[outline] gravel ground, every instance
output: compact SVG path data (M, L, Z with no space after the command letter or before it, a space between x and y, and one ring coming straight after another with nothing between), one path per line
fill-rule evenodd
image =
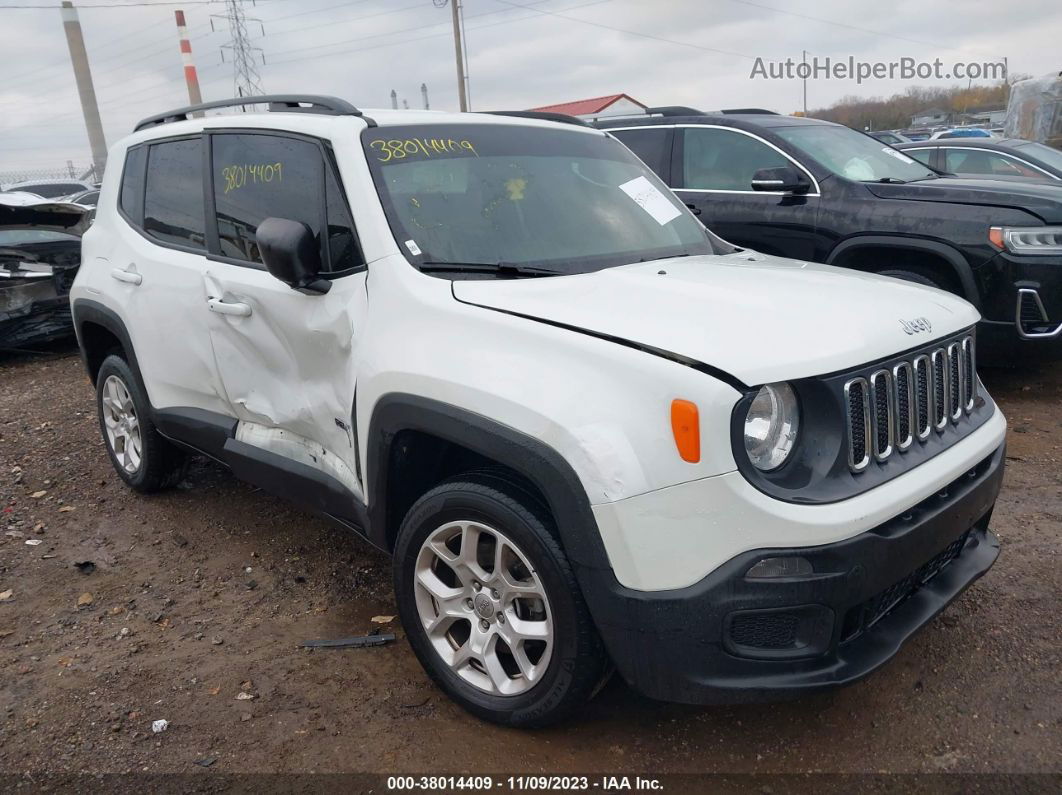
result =
M576 721L554 729L522 733L481 724L450 703L425 677L396 624L397 643L368 649L308 651L297 646L302 639L363 634L375 626L371 618L395 614L387 559L354 537L236 481L217 465L197 460L178 489L147 498L125 489L104 456L89 383L75 354L64 350L46 357L0 359L0 679L0 773L43 776L84 773L173 772L205 776L234 772L415 772L806 773L1062 772L1062 573L1062 366L1036 373L988 372L984 377L1010 421L1007 476L993 524L1003 543L999 563L879 672L849 689L781 704L698 709L643 700L615 677ZM169 721L166 731L153 734L152 722Z

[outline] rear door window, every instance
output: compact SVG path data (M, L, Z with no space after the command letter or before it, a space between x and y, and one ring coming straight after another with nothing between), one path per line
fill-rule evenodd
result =
M202 141L197 138L165 141L150 145L147 160L143 228L148 235L162 242L199 250L205 249L205 219L202 176Z
M931 148L925 148L923 149L917 149L901 150L907 155L925 165L932 167L932 161L935 149Z
M960 174L971 174L987 176L1000 176L1044 178L1045 174L1017 160L993 151L968 148L945 148L946 170Z

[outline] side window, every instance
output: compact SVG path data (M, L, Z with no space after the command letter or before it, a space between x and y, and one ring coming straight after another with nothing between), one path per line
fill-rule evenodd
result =
M647 127L643 129L614 131L614 135L662 179L666 179L666 167L670 157L669 137L667 129Z
M144 181L147 147L139 146L128 151L126 157L123 173L119 199L119 206L130 222L139 227L143 225L143 209Z
M744 134L728 130L709 128L685 128L683 132L683 186L687 188L709 190L752 191L751 183L754 173L760 169L792 166L791 161L761 141Z
M994 152L969 149L947 148L945 152L946 162L946 170L956 173L992 176L1019 176L1044 178L1044 174L1004 155Z
M345 198L332 168L326 166L326 192L327 226L328 230L327 241L328 260L325 264L325 269L334 272L347 270L361 263L358 251L354 229Z
M318 144L303 140L275 135L242 133L220 133L212 135L212 159L213 187L221 255L254 263L262 263L255 236L258 225L269 216L307 223L320 246L325 197L324 164Z
M931 148L923 148L925 149L906 150L902 150L904 154L927 166L931 166L934 150Z
M203 196L201 139L196 138L156 143L149 146L147 160L143 228L148 235L161 241L199 249L205 249L205 217Z

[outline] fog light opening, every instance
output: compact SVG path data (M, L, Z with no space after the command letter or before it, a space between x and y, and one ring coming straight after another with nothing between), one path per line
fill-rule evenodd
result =
M809 575L813 573L813 567L807 559L800 557L774 557L760 560L747 571L746 577L758 579L792 577Z

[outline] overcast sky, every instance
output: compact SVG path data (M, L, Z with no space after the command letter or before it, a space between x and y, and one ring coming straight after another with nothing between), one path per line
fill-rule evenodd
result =
M755 105L789 113L802 107L801 81L750 80L755 58L800 60L802 49L820 57L886 62L907 56L921 60L996 61L1007 56L1011 72L1039 75L1062 70L1062 4L1055 0L892 0L464 0L473 109L523 108L622 92L648 104L685 104L705 108ZM247 26L265 57L260 84L265 91L335 94L364 107L389 107L392 88L413 107L421 107L420 84L427 83L433 109L457 109L457 93L449 8L436 8L431 0L259 0L245 3L247 16L262 19ZM228 39L223 18L211 29L211 15L224 13L224 2L157 3L151 0L127 8L88 7L130 0L81 0L79 10L109 146L127 133L139 117L188 103L172 10L184 7L205 100L232 97L232 66L221 61L220 49ZM0 172L89 164L88 148L57 0L0 0L0 131ZM808 107L821 107L845 95L882 96L903 90L910 82L814 80L808 82Z

